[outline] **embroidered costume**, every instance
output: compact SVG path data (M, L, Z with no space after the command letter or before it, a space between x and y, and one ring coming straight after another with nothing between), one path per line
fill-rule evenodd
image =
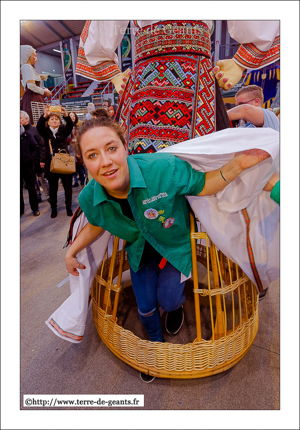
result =
M120 122L124 131L130 154L159 151L164 148L183 141L208 134L217 130L216 91L211 61L210 32L212 21L188 20L190 21L134 21L135 37L135 66L124 93L121 102ZM115 51L130 21L87 21L81 36L76 69L77 74L99 81L107 81L121 73ZM277 42L270 48L267 41L269 36L270 44L278 35L278 21L264 21L263 32L259 21L228 21L229 33L239 42L245 40L246 46L242 45L236 56L248 64L252 63L258 68L273 61L279 56L279 46ZM245 27L251 39L244 39ZM265 53L262 61L262 53L267 49L275 54ZM250 61L249 52L253 53Z

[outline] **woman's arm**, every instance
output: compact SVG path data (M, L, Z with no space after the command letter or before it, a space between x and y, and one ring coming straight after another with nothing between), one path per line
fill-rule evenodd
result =
M214 170L206 173L205 178L205 184L202 190L197 196L206 196L210 195L215 194L221 191L231 182L244 170L253 166L270 157L270 154L263 150L259 149L253 149L245 151L239 153L231 160L220 169Z
M88 223L81 231L78 236L69 248L66 254L65 259L66 266L69 273L75 276L79 276L79 273L77 269L85 269L84 265L78 262L76 255L83 249L91 243L100 235L104 228L97 226L93 226L92 224Z
M49 130L49 129L46 125L47 119L49 119L44 116L45 115L41 115L41 117L39 119L36 127L39 133L44 139L47 138Z
M65 108L62 107L61 110L61 112L63 116L66 123L63 133L66 138L70 136L68 135L71 135L73 128L73 123L71 119L67 113Z

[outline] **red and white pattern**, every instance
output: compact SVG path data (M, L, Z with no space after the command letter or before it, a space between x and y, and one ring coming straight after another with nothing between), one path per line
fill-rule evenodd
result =
M237 63L245 67L245 69L257 69L272 64L280 59L280 36L277 36L274 41L271 47L268 51L262 51L257 48L253 43L248 43L241 45L236 53L233 58L235 59Z

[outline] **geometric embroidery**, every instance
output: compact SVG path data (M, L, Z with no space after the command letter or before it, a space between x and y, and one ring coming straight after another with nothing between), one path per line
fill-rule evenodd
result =
M140 62L136 65L135 70L127 86L120 117L120 122L124 130L129 147L129 154L149 152L154 152L182 141L213 132L215 128L214 95L214 80L210 60L204 57L183 55L157 56Z
M192 21L178 25L176 21L166 21L160 23L157 27L153 26L150 31L147 27L140 30L136 36L137 55L134 70L130 78L122 98L119 121L123 129L130 154L159 151L164 148L189 139L211 133L215 130L215 95L214 78L211 61L208 57L210 53L210 42L206 26L201 27ZM168 41L165 46L158 48L157 44L161 42L161 37ZM208 56L200 55L209 47ZM149 50L142 44L147 41ZM182 26L186 26L184 33L181 32ZM197 33L197 37L193 34L188 33L192 31ZM195 48L196 39L199 46Z
M260 68L275 62L280 59L280 36L277 36L273 42L271 48L267 51L261 51L252 43L248 43L240 46L233 58L237 60L237 62L245 68L254 69Z

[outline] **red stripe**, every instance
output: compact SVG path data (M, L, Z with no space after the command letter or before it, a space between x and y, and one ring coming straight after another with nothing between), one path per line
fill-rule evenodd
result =
M246 223L246 228L247 234L246 232L247 245L247 249L251 267L254 277L258 287L259 291L262 291L263 289L262 283L259 276L257 268L255 263L253 250L252 247L250 239L250 219L248 213L246 209L243 209L242 212L243 215Z

